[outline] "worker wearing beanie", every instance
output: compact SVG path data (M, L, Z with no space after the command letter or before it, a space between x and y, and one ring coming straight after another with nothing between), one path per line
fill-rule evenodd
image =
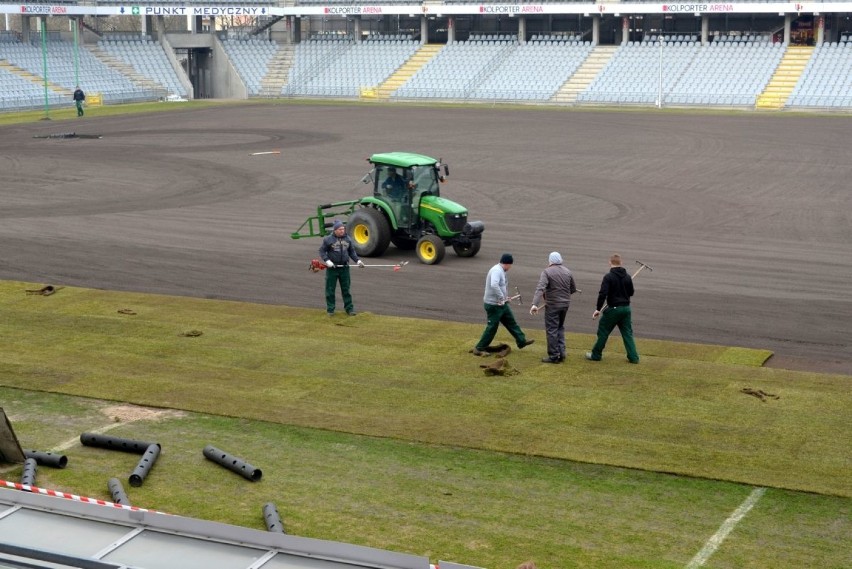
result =
M332 229L332 234L325 237L319 249L320 257L327 267L326 274L325 291L327 314L333 316L336 304L335 295L337 284L339 281L345 312L352 317L356 314L350 291L350 276L348 263L350 259L360 267L365 265L359 258L353 243L347 234L344 224L339 220L335 220Z
M542 302L546 302L544 320L547 339L547 347L548 355L542 359L542 363L562 363L567 356L564 331L564 323L569 308L571 295L578 291L571 271L563 265L561 253L553 251L548 258L548 266L541 273L533 298L530 314L534 315L539 312Z
M493 266L488 272L485 283L484 306L487 317L487 324L479 341L473 349L474 355L483 355L493 340L501 323L506 328L516 341L516 345L521 349L528 345L532 344L535 340L527 340L525 334L517 323L509 304L508 285L507 273L513 265L513 258L511 254L505 252L501 257L499 263Z

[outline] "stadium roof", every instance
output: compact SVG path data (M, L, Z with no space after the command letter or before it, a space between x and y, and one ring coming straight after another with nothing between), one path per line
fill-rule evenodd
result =
M28 487L11 489L0 487L0 569L252 569L431 569L428 558L336 542L299 537L172 515ZM440 561L440 569L464 569L470 566Z

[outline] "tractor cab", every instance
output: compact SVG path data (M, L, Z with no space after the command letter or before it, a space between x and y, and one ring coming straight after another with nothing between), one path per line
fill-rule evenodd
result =
M406 166L383 163L374 163L374 170L371 172L374 186L374 196L387 204L393 213L392 218L396 220L397 229L409 233L421 224L420 208L423 196L440 196L439 184L440 180L438 168L434 165L413 164Z

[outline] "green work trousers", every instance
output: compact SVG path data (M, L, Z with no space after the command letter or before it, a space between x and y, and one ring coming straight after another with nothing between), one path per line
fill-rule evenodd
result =
M76 102L77 116L79 117L84 115L83 105L82 101L78 100Z
M327 313L334 313L335 309L335 295L337 283L339 280L344 309L347 313L354 312L354 307L350 291L350 273L348 265L326 269L326 281L325 292L327 308Z
M591 352L591 359L598 361L602 358L602 353L606 345L609 336L617 325L621 334L628 360L634 363L639 363L639 357L633 337L632 324L632 314L630 306L622 306L620 307L610 307L604 310L600 317L597 333L597 340Z
M479 341L476 345L476 349L483 350L489 346L493 340L498 330L499 325L502 324L514 338L518 347L524 346L526 341L525 334L517 323L509 304L497 305L485 303L484 306L487 317L487 322L486 327Z

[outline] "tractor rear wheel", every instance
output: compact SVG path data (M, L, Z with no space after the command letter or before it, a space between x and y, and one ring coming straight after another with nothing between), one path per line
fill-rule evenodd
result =
M461 244L457 243L453 244L453 248L456 254L460 257L472 257L476 255L479 251L481 246L481 240L470 241L470 242L466 244Z
M359 256L370 257L377 257L383 255L390 243L390 225L383 213L370 207L366 207L357 210L350 216L347 225L347 230Z
M420 261L425 264L430 265L436 264L441 262L445 255L446 249L442 240L434 234L426 234L417 241L416 248L416 253Z

